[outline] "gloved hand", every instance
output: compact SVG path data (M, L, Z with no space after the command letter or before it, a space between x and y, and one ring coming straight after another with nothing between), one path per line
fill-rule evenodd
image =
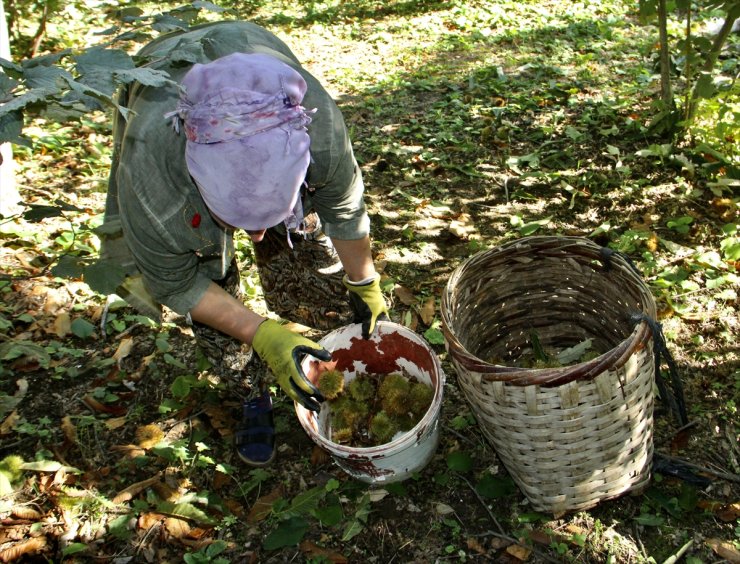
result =
M386 304L380 289L380 276L376 274L372 281L358 285L350 282L346 274L343 279L345 286L349 292L350 304L355 315L355 322L362 323L362 334L363 338L368 339L375 329L376 323L378 319L388 319L388 312Z
M307 409L314 411L320 411L320 403L326 399L306 377L300 365L304 354L309 354L322 361L331 361L331 353L316 343L290 331L275 321L268 319L260 324L255 334L252 344L254 350L267 364L277 379L280 386L287 395Z

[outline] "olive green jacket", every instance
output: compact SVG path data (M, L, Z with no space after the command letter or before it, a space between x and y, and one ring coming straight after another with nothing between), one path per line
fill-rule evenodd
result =
M187 314L200 300L210 282L224 277L233 257L233 233L214 223L188 171L185 160L185 134L177 134L164 115L174 109L179 99L178 85L155 87L134 83L120 93L120 105L131 110L128 120L119 114L114 121L114 151L109 183L101 257L113 259L125 268L129 276L119 293L145 313L154 315L162 304L181 314ZM249 22L219 22L165 35L155 40L140 51L143 66L166 71L174 82L179 83L192 64L208 62L234 52L258 52L271 54L296 69L306 80L308 87L303 103L304 107L317 110L308 128L311 141L311 162L307 173L304 210L314 209L321 218L324 232L331 238L352 240L367 236L369 221L363 201L363 184L343 118L337 106L319 82L302 67L286 45L272 33Z

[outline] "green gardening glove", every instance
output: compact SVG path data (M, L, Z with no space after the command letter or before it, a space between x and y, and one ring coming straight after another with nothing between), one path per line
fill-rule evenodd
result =
M345 274L343 281L345 286L349 292L350 304L355 316L355 322L362 323L362 334L363 338L368 339L375 329L377 320L382 319L388 319L388 312L386 304L380 289L380 277L377 273L371 281L360 284L356 284L351 282Z
M306 377L301 367L301 361L305 354L309 354L322 361L331 361L331 353L316 343L290 331L275 321L268 319L260 324L253 339L252 345L254 350L266 363L277 379L280 386L287 395L307 409L314 411L320 411L320 403L326 399Z

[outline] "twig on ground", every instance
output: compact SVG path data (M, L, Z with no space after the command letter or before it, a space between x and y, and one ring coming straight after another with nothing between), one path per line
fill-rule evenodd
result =
M663 444L668 443L674 439L678 435L682 432L698 424L698 420L690 421L678 429L672 434L664 440L662 442Z
M475 441L467 437L466 437L457 431L446 425L444 427L445 431L449 433L454 435L465 442L469 443L470 444L475 444Z
M740 483L740 475L731 473L714 470L685 460L680 458L667 455L660 453L660 456L671 462L677 463L706 474L708 474L717 478L729 481Z
M497 519L488 506L485 501L475 489L473 485L463 475L458 476L465 482L483 507L498 530L498 532L490 531L489 534L496 537L510 542L514 544L521 544L521 542L515 538L509 535L507 535ZM559 561L540 551L532 547L528 547L539 557L548 562L558 563Z
M690 540L684 544L677 552L666 559L662 564L674 564L680 560L685 553L693 544L693 540Z
M637 523L633 521L633 529L637 544L644 559L649 559L648 555L640 536L639 531L639 527Z
M734 425L727 425L725 428L725 435L728 441L729 447L729 459L730 464L735 472L740 472L740 464L738 464L738 457L740 454L740 448L738 448L737 440L737 436L733 436L734 430Z

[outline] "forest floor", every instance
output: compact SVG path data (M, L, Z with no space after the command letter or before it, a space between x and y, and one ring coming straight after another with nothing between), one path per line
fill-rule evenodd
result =
M231 444L245 383L205 364L185 320L173 314L157 325L122 303L91 292L84 281L55 277L49 261L63 252L94 253L98 243L92 229L101 222L110 149L110 119L93 115L78 128L35 124L35 151L18 151L20 191L26 204L50 205L60 199L71 208L62 216L38 220L23 215L1 223L0 338L0 465L10 487L0 499L0 561L47 562L499 562L665 562L675 554L689 562L740 562L740 453L736 410L740 392L736 259L737 193L721 181L734 166L688 144L668 146L650 132L651 103L659 86L652 78L654 29L640 26L622 2L586 3L578 12L568 3L459 3L347 2L334 9L273 3L243 14L277 32L335 96L345 116L363 172L372 224L373 250L393 320L426 337L446 375L438 450L428 465L403 482L370 486L350 478L302 431L292 404L276 392L277 460L263 469L248 468L235 455ZM653 447L669 463L641 489L586 509L557 514L534 510L483 433L441 336L441 297L454 270L469 257L529 235L582 237L626 254L639 267L656 300L667 346L681 375L690 424L681 427L659 398L655 402ZM241 240L238 247L248 304L266 314L249 245ZM312 339L327 333L292 325ZM22 457L23 469L12 471L11 454ZM246 370L263 370L256 360Z

